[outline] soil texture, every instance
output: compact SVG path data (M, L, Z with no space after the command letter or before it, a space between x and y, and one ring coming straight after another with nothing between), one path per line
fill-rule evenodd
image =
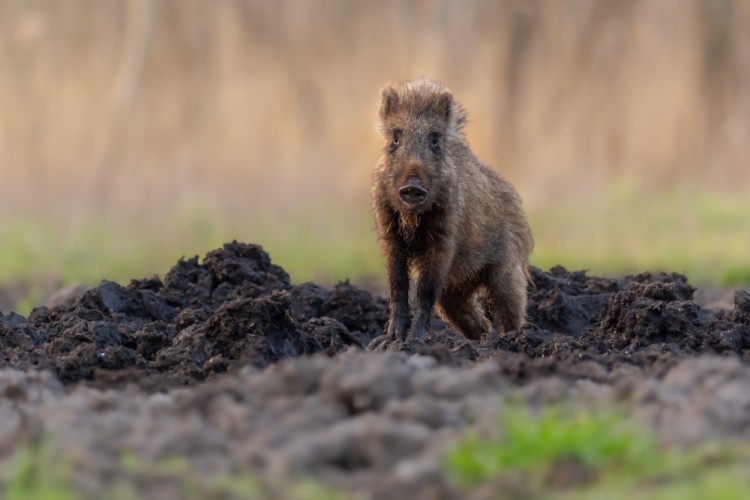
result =
M516 331L475 342L465 340L436 317L425 341L419 345L386 343L382 353L366 350L371 341L382 334L388 317L388 301L345 282L327 290L312 283L295 285L259 246L232 242L199 258L182 260L163 276L132 281L128 286L106 281L53 307L37 307L28 317L0 312L0 457L4 476L16 450L29 443L47 443L53 457L74 457L72 481L84 497L99 498L118 488L130 488L132 495L174 499L186 494L184 481L161 472L157 465L177 456L191 472L191 486L204 497L231 498L233 493L208 486L219 477L251 473L269 499L282 494L292 478L308 478L349 493L368 491L378 498L465 498L448 479L441 461L444 449L469 427L495 426L502 406L520 399L535 408L567 402L588 407L625 407L632 419L654 431L665 444L683 444L750 437L750 293L737 289L731 309L706 308L694 301L694 288L679 274L647 273L615 279L593 277L556 267L547 272L533 268L527 325ZM123 456L129 456L137 466L124 467Z

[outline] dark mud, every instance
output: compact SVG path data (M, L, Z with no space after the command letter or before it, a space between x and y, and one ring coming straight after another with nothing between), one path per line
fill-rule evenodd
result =
M329 291L310 283L293 286L286 272L274 264L259 246L233 243L206 255L202 262L195 258L181 261L163 277L134 281L126 287L106 281L66 306L35 309L27 319L11 313L0 318L0 349L3 366L22 370L47 368L65 384L83 382L96 387L120 387L131 383L153 392L202 382L215 375L248 364L259 369L287 358L322 353L332 356L353 347L361 349L382 333L388 315L386 301L344 282ZM735 310L717 312L697 305L692 299L694 290L683 275L647 273L620 279L594 278L558 267L547 273L533 268L528 324L520 331L492 336L479 343L467 342L436 318L431 332L422 346L405 346L406 350L431 355L443 363L461 367L485 359L497 359L509 377L523 381L537 374L560 374L575 377L586 375L604 377L620 364L664 371L683 356L707 353L745 355L750 348L750 299L747 292L737 292Z
M711 310L693 301L694 290L680 274L643 274L617 279L598 278L556 267L548 272L533 269L527 325L522 330L468 342L436 318L423 345L390 346L406 352L367 353L366 346L383 332L388 315L386 300L343 282L329 291L310 283L292 286L288 275L259 247L234 242L204 257L182 260L162 278L139 279L126 286L106 281L65 305L34 310L27 318L7 312L0 320L0 457L6 457L20 443L53 435L58 453L76 452L78 471L101 480L79 484L86 495L98 497L124 478L120 457L126 450L148 465L170 456L183 457L205 477L250 470L262 478L271 495L291 477L307 474L351 492L364 488L380 497L459 498L440 467L440 453L446 444L469 425L495 425L494 414L518 390L532 406L571 400L594 406L618 404L630 407L634 418L654 428L665 442L692 442L716 436L750 438L750 391L750 294L737 290L733 309ZM149 476L137 479L136 492L159 497L165 482ZM165 499L176 493L167 486Z
M330 291L309 283L293 287L284 269L272 264L268 255L258 246L233 243L210 253L199 263L197 257L181 261L166 274L163 281L156 277L132 282L126 287L106 280L68 305L35 309L27 319L12 313L0 317L0 347L2 366L20 369L48 369L66 384L82 382L98 387L119 387L132 383L150 391L166 390L201 382L219 373L247 364L261 368L283 359L322 352L333 355L351 346L362 348L381 331L386 318L386 302L343 282Z

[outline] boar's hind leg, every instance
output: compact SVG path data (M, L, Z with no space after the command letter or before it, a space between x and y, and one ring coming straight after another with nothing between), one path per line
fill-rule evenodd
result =
M505 332L518 329L525 323L527 303L527 280L522 265L517 264L494 267L487 275L487 281L485 285L488 291L490 301L495 318L498 331Z
M478 340L490 330L490 323L486 317L483 309L478 303L474 291L476 287L468 288L449 288L442 294L438 301L439 311L441 315L446 320L466 338L472 340Z

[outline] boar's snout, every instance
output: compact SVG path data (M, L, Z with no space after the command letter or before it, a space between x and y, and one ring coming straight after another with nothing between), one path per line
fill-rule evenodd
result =
M399 189L398 193L401 200L406 204L410 206L416 206L422 204L427 198L428 192L422 185L421 181L416 177L411 177L404 186Z

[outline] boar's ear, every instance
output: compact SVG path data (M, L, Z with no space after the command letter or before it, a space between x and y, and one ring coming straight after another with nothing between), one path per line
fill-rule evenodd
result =
M456 133L460 133L466 121L466 114L463 108L455 100L451 92L445 89L438 97L437 102L437 111L439 115L444 118L449 128Z
M381 92L380 115L381 119L384 119L395 112L399 102L398 94L395 88L394 88L389 84L384 87Z

